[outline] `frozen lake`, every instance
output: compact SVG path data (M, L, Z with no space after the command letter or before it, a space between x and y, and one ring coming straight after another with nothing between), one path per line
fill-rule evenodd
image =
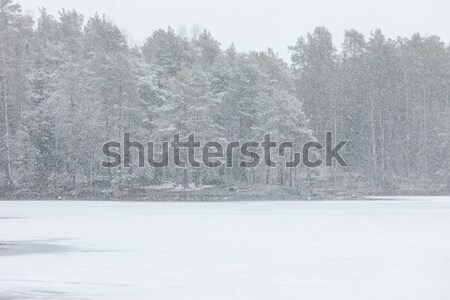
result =
M353 300L450 299L450 197L438 197L412 198L405 197L390 201L192 203L74 202L0 202L0 299L132 299L179 300L183 299L296 300Z

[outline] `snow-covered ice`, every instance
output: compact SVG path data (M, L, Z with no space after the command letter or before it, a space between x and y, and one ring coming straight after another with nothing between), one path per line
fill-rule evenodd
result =
M423 198L369 201L290 202L171 203L109 202L0 202L0 299L139 299L174 300L181 299L298 300L371 299L375 300L450 299L450 197L432 198Z

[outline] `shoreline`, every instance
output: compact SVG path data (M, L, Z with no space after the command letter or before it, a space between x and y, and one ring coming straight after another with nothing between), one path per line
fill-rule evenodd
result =
M235 184L237 185L203 186L184 188L177 186L149 186L121 189L123 190L82 188L69 191L36 191L30 190L6 191L0 192L0 201L14 200L55 201L65 200L70 201L119 201L142 202L234 202L245 201L249 202L256 201L314 201L365 200L369 197L385 197L402 196L406 197L427 196L450 196L450 191L444 187L428 189L420 188L395 188L390 189L372 188L330 188L318 186L306 186L295 188L291 188L277 185L259 184Z

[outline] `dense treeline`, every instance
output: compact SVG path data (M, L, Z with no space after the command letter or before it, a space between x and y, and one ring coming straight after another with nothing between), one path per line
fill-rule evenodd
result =
M41 8L38 20L22 14L19 6L8 0L0 0L0 152L0 186L8 190L28 189L48 193L94 188L105 182L114 189L166 182L209 184L236 182L279 184L299 188L306 182L326 182L337 185L386 187L405 185L446 186L449 181L449 161L448 148L450 85L450 50L437 36L425 37L416 34L410 38L386 39L378 29L367 39L355 30L345 31L345 41L339 53L333 45L331 35L326 28L320 27L292 46L292 65L287 64L272 51L240 53L232 45L224 50L207 30L189 38L176 33L171 29L154 31L142 47L129 47L119 29L105 18L97 15L87 20L75 11L62 10L57 20ZM125 132L131 133L134 140L155 141L171 140L175 132L185 136L194 132L201 141L262 141L264 134L270 132L279 141L293 141L300 145L314 139L322 140L326 131L333 131L339 139L351 141L344 153L349 167L314 170L258 167L254 168L184 169L172 167L161 169L131 167L111 169L102 168L101 163L105 158L101 151L103 142L122 139Z
M448 152L449 141L450 67L450 50L437 36L425 37L415 34L410 38L386 39L380 30L373 31L367 41L361 33L354 30L346 31L341 53L337 53L332 43L330 33L324 28L316 28L314 33L298 40L296 45L290 48L293 52L292 58L298 97L305 103L305 111L310 118L314 132L319 134L328 129L332 129L341 139L351 140L347 154L351 159L351 164L347 172L353 182L371 182L376 185L384 187L403 184L422 184L426 186L449 183L450 164ZM331 171L335 177L339 176L339 168Z

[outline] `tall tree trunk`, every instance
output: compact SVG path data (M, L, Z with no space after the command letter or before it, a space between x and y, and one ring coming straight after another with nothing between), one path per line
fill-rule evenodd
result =
M378 173L377 158L376 135L375 110L375 106L374 102L373 95L370 95L371 113L371 137L372 155L373 169L374 173L373 175L375 180L378 181Z
M90 157L89 174L89 186L92 187L93 185L93 181L94 165L95 153L93 148L91 148L90 151Z
M21 109L22 103L21 105L20 89L20 85L19 66L18 68L19 63L17 61L16 74L16 118L16 127L17 131L15 132L19 132L21 128Z
M123 93L123 84L122 80L120 80L119 89L119 118L118 131L119 139L120 141L123 137L123 127L124 129L123 122L124 119L123 114L123 99L122 101ZM121 163L119 166L119 181L121 186L123 186L123 171Z
M424 88L423 97L423 105L422 109L423 113L423 126L424 144L423 148L424 154L423 152L424 158L424 172L427 177L429 172L428 165L428 125L427 114L426 95L426 91Z
M383 119L382 108L380 108L379 113L380 130L381 140L380 146L381 158L380 174L381 178L381 183L384 184L385 182L385 132L385 128Z
M108 99L105 97L103 100L104 109L105 117L105 124L106 136L106 140L109 141L110 139L110 125L108 105ZM112 183L113 179L112 168L107 168L108 178L109 176L109 182ZM106 90L103 90L104 95L107 95ZM108 162L110 162L110 158L108 156Z
M289 168L289 186L292 190L293 186L293 168ZM293 161L294 155L294 151L292 148L290 151L290 160Z
M68 162L69 168L69 174L71 177L73 186L75 186L76 177L74 165L74 150L76 147L74 139L76 134L75 121L75 106L74 95L73 91L71 91L70 100L70 116L71 128L70 141L69 158Z
M410 106L409 89L408 91L407 89L406 94L405 116L404 121L406 124L403 125L406 126L406 147L405 152L407 157L406 162L406 166L404 169L406 172L406 177L409 178L410 176L410 171L412 164L410 147L411 133L410 118L410 114L409 109L410 111Z
M8 112L9 108L7 95L6 78L6 74L5 75L3 92L4 100L4 112L5 134L5 144L6 150L5 148L6 156L6 175L8 183L9 186L13 186L13 182L11 173L12 165L11 167L10 139L10 135L9 114ZM6 66L4 66L5 70L6 73L6 71Z
M337 105L338 99L337 95L334 95L334 111L333 109L334 117L334 123L333 125L334 135L337 140L338 134L337 130L338 124L338 109ZM336 161L333 162L334 184L336 185L338 181L338 175L339 177L338 170L338 165Z

